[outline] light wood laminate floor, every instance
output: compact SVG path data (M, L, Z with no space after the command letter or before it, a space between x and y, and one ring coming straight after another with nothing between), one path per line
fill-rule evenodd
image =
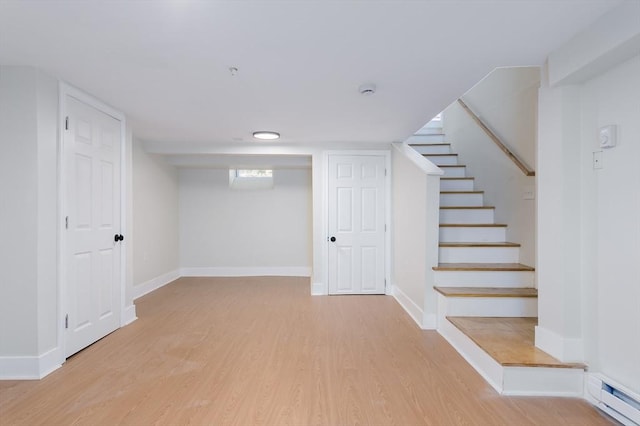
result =
M436 331L421 331L391 296L310 296L308 278L183 278L136 301L139 320L115 332L69 359L63 367L40 381L0 381L0 424L148 425L152 424L239 425L341 425L360 424L383 425L607 425L613 422L580 399L559 398L501 397L476 373Z

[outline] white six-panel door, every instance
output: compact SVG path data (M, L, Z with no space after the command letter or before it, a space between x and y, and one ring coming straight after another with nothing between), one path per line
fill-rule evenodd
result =
M385 294L385 157L377 155L329 155L328 160L329 180L328 184L329 234L329 294Z
M120 199L121 125L120 121L68 95L65 100L68 117L64 130L65 180L65 271L66 316L65 357L69 356L103 337L120 326L121 294L120 281L121 277L120 244L113 238L120 233Z

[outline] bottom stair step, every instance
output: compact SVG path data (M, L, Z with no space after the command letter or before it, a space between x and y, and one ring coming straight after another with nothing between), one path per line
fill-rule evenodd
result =
M503 395L562 396L581 397L584 393L584 383L585 365L576 363L563 363L535 347L534 342L534 328L537 323L537 318L500 318L480 317L472 318L448 317L438 324L438 331L496 391Z
M523 366L546 367L576 368L584 369L586 365L577 363L564 363L537 348L534 343L535 327L537 323L537 318L504 318L482 317L447 317L448 320L465 334L494 359L503 366Z

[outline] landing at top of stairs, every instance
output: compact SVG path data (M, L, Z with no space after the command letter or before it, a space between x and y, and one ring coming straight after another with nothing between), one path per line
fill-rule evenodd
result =
M535 347L534 340L534 328L537 324L537 318L508 318L478 317L447 317L447 319L502 366L517 367L540 367L584 369L586 365L578 363L564 363Z

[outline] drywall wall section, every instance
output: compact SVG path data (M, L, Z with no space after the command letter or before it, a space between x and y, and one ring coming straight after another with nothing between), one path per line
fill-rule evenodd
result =
M1 211L2 235L8 243L0 248L3 276L0 282L0 366L2 375L37 377L54 369L54 356L49 357L57 347L57 226L57 130L58 98L57 81L34 68L28 67L4 67L0 68L0 138L2 146L0 183L4 200Z
M640 155L640 55L640 28L635 20L626 19L629 13L640 14L640 4L626 2L549 56L547 75L556 80L544 79L540 92L538 158L538 256L539 322L536 332L536 346L563 360L580 360L586 362L591 373L599 373L620 383L636 393L640 393L640 288L640 275L637 266L640 255L640 169L636 166ZM601 126L616 125L618 142L614 148L600 149L598 133ZM607 37L608 48L593 42L593 37L610 23L614 15L615 28ZM624 56L618 46L637 39L636 49ZM572 77L561 81L580 84L559 84L558 74ZM594 165L594 152L601 157Z
M553 86L561 84L580 84L608 70L632 56L637 54L640 48L640 2L634 1L624 1L617 7L608 12L597 21L597 25L591 25L549 55L548 59L549 69L549 84Z
M439 202L439 171L434 165L430 171L416 164L429 162L406 145L395 145L392 154L392 271L393 295L421 328L436 329L436 295L434 289L434 275L432 267L437 265L438 256ZM411 154L420 158L411 158Z
M179 271L179 231L178 212L179 207L178 184L178 173L176 168L167 164L161 156L145 153L141 142L133 137L132 179L133 193L132 199L133 209L132 246L127 247L132 250L133 274L133 296L138 297L178 277Z
M36 71L30 68L14 67L0 67L0 138L2 142L0 176L3 198L0 220L3 238L13 243L0 245L0 259L3 277L0 281L0 356L37 355L38 347L37 320L37 257L38 233L37 220L38 198L37 115Z
M581 130L582 151L581 158L582 197L580 210L583 214L582 228L583 236L583 269L585 334L588 362L593 368L640 394L640 291L640 271L637 264L640 259L640 188L640 120L640 55L585 83L581 92L582 125ZM618 141L617 147L602 150L602 169L593 169L593 153L601 150L598 145L598 128L608 125L616 125Z
M452 151L459 154L459 163L467 165L467 175L475 177L475 189L484 191L484 205L496 206L495 215L497 223L508 223L507 240L521 244L520 261L533 266L535 258L535 178L526 176L499 148L456 101L443 112L443 128L448 142L452 143ZM536 67L498 68L462 96L464 101L507 146L531 168L535 169L535 156L537 117L537 99L540 80L540 69Z
M311 275L312 240L311 169L274 169L274 185L272 189L230 189L228 169L179 169L180 241L180 264L184 275Z

